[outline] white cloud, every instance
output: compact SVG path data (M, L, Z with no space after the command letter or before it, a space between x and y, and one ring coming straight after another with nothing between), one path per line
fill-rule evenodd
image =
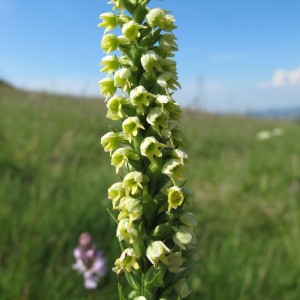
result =
M268 81L262 82L259 85L260 88L273 88L271 87L280 88L292 86L300 86L300 66L299 68L292 70L285 70L279 69L275 71L271 80L272 81Z

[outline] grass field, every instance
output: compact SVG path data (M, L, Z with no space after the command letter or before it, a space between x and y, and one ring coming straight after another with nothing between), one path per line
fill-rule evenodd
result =
M1 85L0 92L0 300L118 299L116 275L109 271L96 291L85 291L81 276L71 269L74 260L72 254L80 233L86 230L92 234L107 258L107 265L110 270L116 258L120 255L118 242L115 237L115 226L106 209L111 207L106 197L107 189L117 178L108 156L101 148L100 137L108 131L109 124L105 117L106 112L103 102L91 100L20 91ZM189 188L194 192L194 210L199 218L198 244L194 252L195 259L200 259L189 279L194 292L188 299L223 300L254 300L300 300L300 123L274 120L257 120L244 117L211 115L185 110L182 121L189 144L190 160L186 176ZM264 141L258 141L255 136L259 131L277 127L283 128L283 135Z

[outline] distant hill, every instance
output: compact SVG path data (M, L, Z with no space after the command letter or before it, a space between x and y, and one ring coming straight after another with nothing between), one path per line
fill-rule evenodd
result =
M0 79L0 88L12 88L13 90L14 86L13 85L2 79Z
M249 112L247 115L251 117L264 118L271 118L282 119L291 120L300 119L300 106L294 106L296 107L277 108L273 108L262 110Z

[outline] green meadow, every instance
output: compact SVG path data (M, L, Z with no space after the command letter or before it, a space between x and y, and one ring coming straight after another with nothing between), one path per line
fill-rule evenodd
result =
M104 101L21 91L1 83L0 90L0 299L5 300L118 299L116 274L110 271L120 254L118 242L115 236L116 225L107 211L112 206L106 195L108 187L119 179L110 163L109 154L104 152L99 138L109 130L109 122L106 118L106 109ZM193 252L194 259L198 260L190 274L189 282L193 292L187 299L218 300L300 300L300 122L254 119L248 117L210 114L184 109L182 124L189 144L188 151L190 158L186 175L187 185L194 193L193 210L199 218L198 243ZM77 244L79 234L85 231L91 233L107 258L108 275L101 280L98 290L90 291L84 290L82 276L72 269L74 248ZM257 140L256 134L262 130L272 130L281 127L283 134L264 141Z

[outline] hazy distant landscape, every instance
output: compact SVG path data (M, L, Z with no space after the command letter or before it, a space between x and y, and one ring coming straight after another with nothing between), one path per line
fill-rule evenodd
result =
M0 238L0 300L20 299L24 300L43 299L118 299L116 273L109 272L96 291L85 291L81 276L71 269L74 259L72 253L81 232L87 231L92 234L107 258L107 265L110 270L120 252L115 233L115 224L106 210L112 206L107 197L107 189L117 178L108 156L101 148L100 137L109 130L109 122L105 119L106 109L104 101L87 101L73 97L21 91L2 81L0 85L0 204L1 233ZM210 114L186 109L183 114L182 124L189 143L188 186L194 193L194 210L199 219L198 243L193 255L199 260L190 276L190 281L193 292L188 299L232 300L241 299L296 300L300 299L300 133L300 121L293 120ZM279 127L283 134L266 140L257 140L257 134L264 130L272 130Z

